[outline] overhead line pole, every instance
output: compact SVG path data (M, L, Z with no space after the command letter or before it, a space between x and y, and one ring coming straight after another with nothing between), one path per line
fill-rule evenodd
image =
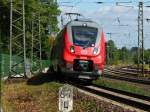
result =
M32 33L31 38L32 36L31 55L31 73L35 74L34 73L38 70L38 72L42 72L42 47L41 32L41 16L39 12L35 11L34 13L33 11L32 22ZM39 3L40 4L41 4L40 0Z
M10 52L10 56L9 59L10 57L9 62L9 75L10 73L11 74L12 62L12 14L13 10L12 12L13 3L12 5L12 0L10 0L10 40L9 45L10 43L9 48ZM10 75L10 76L11 76L11 75Z
M112 63L112 58L113 60L112 56L113 58L112 51L112 45L110 45L109 48L110 52L109 55L109 59L110 63L108 64ZM110 40L112 40L112 33L110 33L112 32L106 33L110 35Z
M143 64L141 65L142 73L142 77L144 74L144 38L143 23L143 2L139 2L139 6L138 17L138 69L140 69L140 64Z
M42 47L41 34L41 15L39 11L38 18L38 30L39 44L39 51L40 57L39 55L40 62L39 63L40 65L39 72L42 72ZM39 0L40 8L42 3L40 0ZM57 2L57 1L58 0L54 1Z
M27 71L26 73L27 69L26 61L27 63L26 58L26 41L25 28L25 7L24 0L21 2L23 2L22 6L23 12L23 43L24 49L23 47L24 53L23 52L24 56L24 77L27 78Z
M38 30L39 35L38 33L39 38L39 42L40 46L39 45L40 49L40 72L42 72L42 52L41 43L42 45L41 40L41 27L40 23L41 25L40 17L40 13L39 15L39 20L38 18L39 26L39 32Z
M31 48L31 71L34 75L35 68L39 69L39 72L43 71L42 70L42 53L41 38L41 31L40 20L41 22L40 18L40 14L38 14L35 12L34 14L33 12L32 23L32 33L31 37L32 37L31 45L32 43ZM36 62L36 66L35 64Z
M32 74L33 70L33 66L34 64L33 57L33 47L34 43L33 45L34 39L33 40L34 36L34 13L32 13L33 17L32 15L32 21L31 25L32 23L31 28L32 30L30 31L32 32L31 35L31 62L30 60L31 65L31 69L30 69Z
M10 0L10 37L9 48L10 52L9 67L9 78L15 77L17 76L25 78L27 78L27 74L26 55L26 43L25 26L25 5L24 0L20 1L19 0L16 4L15 3L16 7L13 7L14 1L12 0ZM18 16L17 17L13 15L13 13L18 14ZM19 59L16 59L17 58Z

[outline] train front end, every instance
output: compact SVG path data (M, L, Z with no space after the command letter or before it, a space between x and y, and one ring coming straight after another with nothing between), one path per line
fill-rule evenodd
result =
M73 21L66 25L66 26L64 34L64 42L63 59L64 63L62 67L61 66L63 72L68 73L70 73L71 76L86 79L90 79L94 80L98 78L102 73L103 69L105 54L104 35L102 30L103 29L99 27L99 25L94 22L90 21Z

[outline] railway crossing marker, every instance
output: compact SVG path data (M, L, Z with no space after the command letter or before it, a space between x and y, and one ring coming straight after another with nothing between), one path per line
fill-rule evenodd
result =
M69 112L73 110L73 87L72 87L69 85L65 85L62 87L60 87L59 92L59 112Z

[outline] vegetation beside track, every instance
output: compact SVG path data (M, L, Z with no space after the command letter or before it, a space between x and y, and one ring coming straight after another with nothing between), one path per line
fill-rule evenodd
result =
M138 57L137 50L138 52L138 47L127 48L127 46L123 46L122 48L117 48L117 47L116 43L112 40L108 40L110 41L107 41L105 45L106 51L106 63L110 65L124 66L125 64L125 66L128 65L135 65L133 64L137 65L138 61L137 55ZM150 65L150 49L144 49L144 63L148 65Z
M36 86L32 85L26 85L25 81L24 83L5 84L3 84L2 89L2 103L4 112L22 112L20 111L29 112L51 112L55 110L56 112L57 108L57 98L58 88L62 85L54 82L48 83L47 83L40 85Z
M40 85L36 86L30 85L26 85L25 81L24 83L7 84L3 84L3 88L2 89L3 93L2 98L2 103L4 111L5 112L19 112L23 111L28 112L54 112L58 111L58 95L59 87L63 85L62 84L54 82L47 83ZM79 93L75 93L74 104L74 111L77 112L83 112L95 110L96 103L93 101L90 102L90 98L89 97L86 101L85 98L81 95L76 95ZM88 99L88 103L86 102ZM99 109L98 109L99 111L101 110Z
M10 75L9 74L9 61L10 57L9 54L0 54L0 65L4 65L2 66L0 66L0 76L3 77ZM39 67L38 59L34 59L32 63L30 65L29 62L32 60L28 59L27 60L28 64L27 65L28 67L34 71L38 71L39 70L38 66ZM48 60L43 60L41 61L42 65L42 69L49 67L50 63L50 60L46 59ZM22 57L16 56L14 55L12 56L13 60L12 62L14 63L18 63L21 59L22 61ZM20 73L23 73L24 71L23 72L24 68L23 70L23 64L20 64L18 68L14 68L14 71L15 69L18 74ZM32 69L31 67L32 64Z
M149 89L143 87L133 84L121 81L119 81L111 80L107 78L103 78L102 80L102 78L98 80L93 82L95 84L99 86L109 87L112 88L125 91L141 95L150 96L150 86Z
M15 83L2 83L2 101L3 111L6 112L54 112L58 111L58 96L59 86L60 88L63 84L58 83L53 81L44 83L38 85L37 83L33 85L29 85L25 82L22 82L16 83L16 80ZM130 111L117 106L107 102L98 100L96 99L79 92L75 89L74 92L74 104L73 108L74 108L73 112L101 112L105 111L126 112L130 112Z

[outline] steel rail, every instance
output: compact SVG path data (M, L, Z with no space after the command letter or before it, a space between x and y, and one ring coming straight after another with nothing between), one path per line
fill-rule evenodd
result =
M150 85L150 80L148 79L147 79L136 77L131 76L127 75L128 73L125 74L125 73L120 72L113 70L104 69L104 75L103 76L105 77L114 79L127 81L141 84Z
M149 80L145 80L133 78L131 78L120 76L114 75L110 74L112 75L108 74L105 73L104 77L115 79L120 80L131 82L136 83L147 85L150 85L150 81Z
M78 83L79 84L75 83L75 85L72 81L71 83L72 85L78 88L91 93L97 95L104 97L108 99L110 99L114 101L118 101L117 102L125 104L132 107L146 111L150 111L150 97L146 96L138 95L133 93L129 93L124 91L114 89L100 86L94 85L90 85L86 86Z
M135 76L135 74L131 74L127 72L119 70L109 69L104 69L104 73L105 72L112 74L116 74L122 76L126 76L127 78L127 76L131 78L135 78L139 79L139 78L143 80L148 80L148 78L143 77Z
M124 68L126 67L115 68L115 69L111 67L105 67L105 69L107 69L116 71L124 73L127 73L131 75L133 74L134 75L139 75L139 72L143 72L142 71L136 68ZM150 71L145 69L144 72L144 74L150 74Z
M140 72L141 74L142 71L137 69L125 68L121 68L120 70L122 71L134 73L139 73ZM148 70L144 70L144 74L150 74L150 71Z
M122 73L123 74L127 74L135 76L136 76L140 75L136 72L124 71L121 69L120 70L111 68L105 68L105 70L109 71L107 70L114 72Z

